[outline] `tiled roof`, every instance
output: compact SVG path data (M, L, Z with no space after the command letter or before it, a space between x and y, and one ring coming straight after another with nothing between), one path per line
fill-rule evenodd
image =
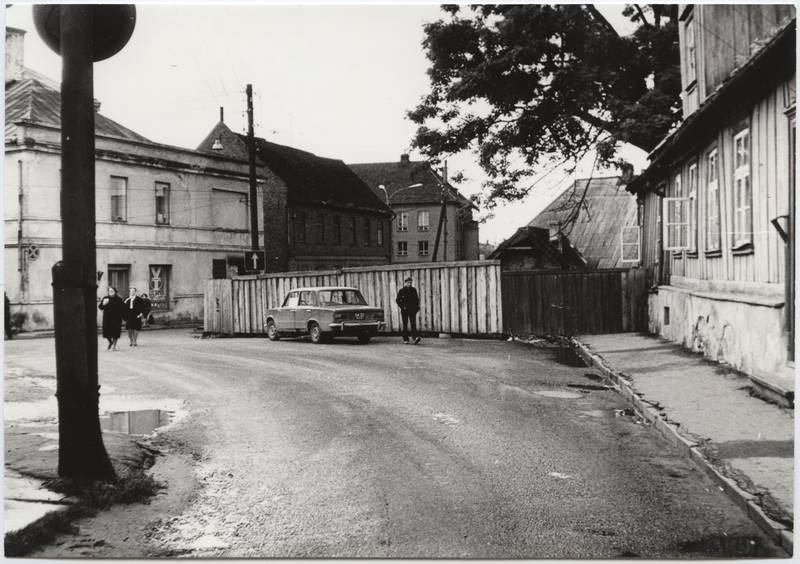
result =
M34 71L25 69L22 79L17 81L13 81L6 84L5 112L6 128L6 134L15 122L24 121L60 128L60 110L61 104L59 87L53 81ZM146 138L96 112L95 117L95 134L141 142L150 142Z
M565 237L560 238L560 246L550 240L548 230L544 228L526 226L520 228L509 238L504 241L493 251L488 256L489 260L501 259L504 255L518 253L532 254L537 253L549 258L563 269L578 269L586 267L586 261L579 251L571 245Z
M392 205L407 204L440 203L442 198L441 177L433 171L428 162L410 161L404 162L397 161L380 163L360 163L347 165L380 197L385 198L384 192L377 187L382 184L388 192L389 200ZM463 205L473 205L471 201L460 194L455 188L448 184L449 198ZM415 184L422 184L418 187L407 188Z
M592 179L577 218L571 225L563 227L563 233L585 258L588 268L623 268L621 261L621 230L623 226L635 225L636 217L636 197L626 192L624 185L618 185L618 177ZM555 224L563 224L573 208L581 201L588 179L581 179L576 181L552 203L527 225L548 229Z
M274 143L256 137L257 161L260 165L265 166L283 181L287 185L289 201L296 204L329 205L343 207L349 207L390 214L390 210L385 204L383 198L378 196L341 160L321 157L306 151ZM224 123L218 123L198 148L199 151L211 152L211 147L217 136L221 139L223 147L219 152L227 156L244 160L248 158L246 136L234 133Z

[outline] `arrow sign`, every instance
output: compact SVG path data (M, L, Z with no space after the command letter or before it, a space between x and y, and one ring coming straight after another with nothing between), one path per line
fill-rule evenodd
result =
M244 253L244 261L245 267L248 272L262 272L265 268L265 251L260 251L252 250Z

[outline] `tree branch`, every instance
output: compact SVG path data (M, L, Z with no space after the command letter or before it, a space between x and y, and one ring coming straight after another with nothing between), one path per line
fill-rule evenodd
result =
M652 25L647 20L643 11L639 5L638 4L634 4L634 6L642 22L646 27L651 27L652 29Z

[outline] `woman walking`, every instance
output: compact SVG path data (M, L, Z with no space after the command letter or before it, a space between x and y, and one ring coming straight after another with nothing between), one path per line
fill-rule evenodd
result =
M124 313L124 304L122 300L118 295L116 288L109 286L107 293L101 300L98 308L103 311L103 317L102 334L103 338L107 339L109 344L107 350L117 350L117 342L121 333L121 329Z
M126 327L130 341L129 346L137 346L138 333L141 329L141 326L144 308L144 303L142 299L136 295L136 288L132 287L129 290L129 296L124 301L124 313L126 321Z

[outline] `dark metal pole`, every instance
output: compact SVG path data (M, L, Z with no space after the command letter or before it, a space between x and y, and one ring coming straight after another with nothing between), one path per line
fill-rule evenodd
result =
M432 262L436 262L437 260L439 245L443 227L445 227L445 246L446 244L446 201L447 203L446 188L447 183L446 174L446 161L444 167L444 178L442 184L442 192L440 213L435 241L434 251L432 258Z
M257 251L259 247L258 240L258 228L257 191L255 157L255 146L253 117L252 84L247 84L246 88L247 102L248 130L249 173L250 191L250 215L251 233L252 249Z
M95 211L95 159L92 47L92 11L89 6L64 4L60 7L61 53L63 57L61 107L62 172L61 176L62 260L52 268L56 357L59 434L59 476L83 480L99 480L114 479L115 475L103 443L98 414L99 391L97 365Z

